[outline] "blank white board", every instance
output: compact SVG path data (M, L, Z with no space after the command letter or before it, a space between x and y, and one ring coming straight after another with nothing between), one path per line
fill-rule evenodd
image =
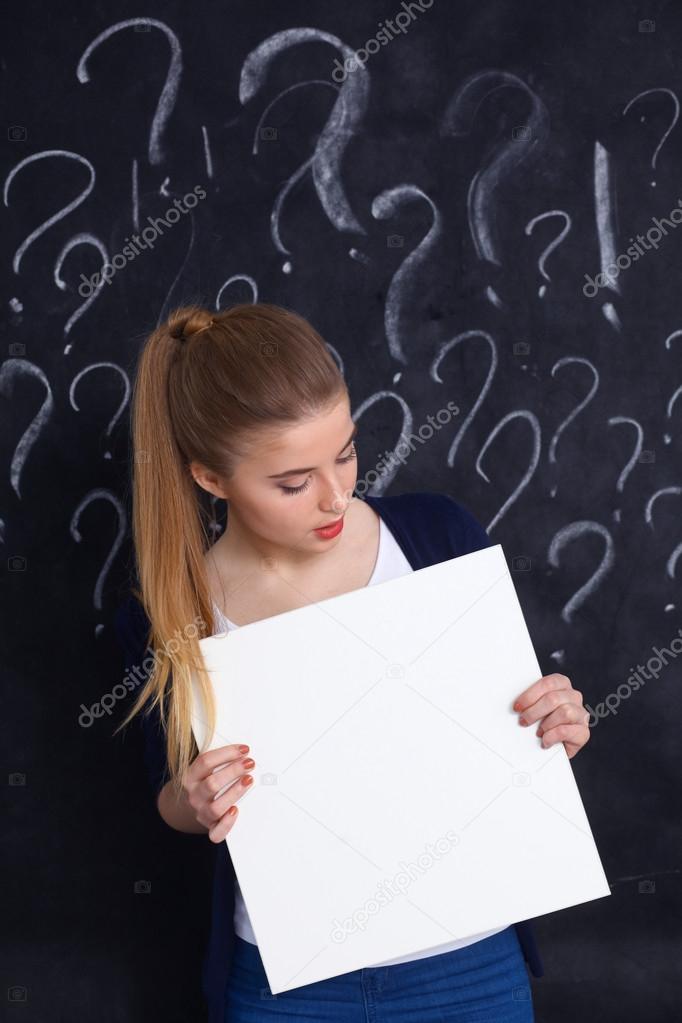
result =
M517 696L542 675L500 544L201 640L219 715L213 741L206 747L205 713L194 684L193 732L200 750L246 741L256 763L253 786L239 801L239 817L226 840L273 994L609 895L610 891L563 744L543 749L533 727L521 728L512 705Z

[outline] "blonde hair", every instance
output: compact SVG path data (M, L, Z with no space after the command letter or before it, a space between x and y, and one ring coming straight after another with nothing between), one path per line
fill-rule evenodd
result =
M348 394L343 376L322 338L304 318L275 304L241 304L215 314L197 304L179 307L147 338L139 357L132 398L133 502L132 529L139 588L133 590L151 625L148 640L154 654L152 671L121 729L149 702L148 714L158 704L166 741L168 770L177 795L185 772L199 751L191 729L191 673L194 668L206 710L208 737L213 735L216 716L210 680L203 664L199 640L215 631L213 612L204 555L213 540L207 527L211 519L210 495L194 481L189 466L195 461L227 481L260 429L284 426L318 414Z

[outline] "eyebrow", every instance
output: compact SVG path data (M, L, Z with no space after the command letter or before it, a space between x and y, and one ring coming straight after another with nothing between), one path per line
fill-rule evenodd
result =
M291 469L287 471L270 475L266 478L272 478L276 479L306 473L311 471L316 467L297 468ZM356 435L358 430L358 424L356 423L347 441L340 450L339 455L346 449Z

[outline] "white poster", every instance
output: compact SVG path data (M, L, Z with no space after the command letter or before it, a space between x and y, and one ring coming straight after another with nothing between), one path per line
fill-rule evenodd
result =
M500 544L200 641L218 705L217 731L209 748L245 741L255 761L254 784L238 802L240 816L226 839L273 994L609 895L610 891L563 744L543 749L534 728L521 728L512 705L517 696L542 676ZM201 750L205 739L204 715L194 692L193 730Z

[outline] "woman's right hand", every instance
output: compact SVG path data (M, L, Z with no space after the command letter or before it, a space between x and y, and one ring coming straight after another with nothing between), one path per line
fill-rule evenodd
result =
M231 829L237 817L238 810L236 803L248 790L253 782L253 776L247 773L256 765L248 752L242 753L240 748L245 744L230 744L198 755L187 770L183 780L183 796L200 824L208 829L208 838L215 843L223 841ZM216 795L224 789L220 796Z

